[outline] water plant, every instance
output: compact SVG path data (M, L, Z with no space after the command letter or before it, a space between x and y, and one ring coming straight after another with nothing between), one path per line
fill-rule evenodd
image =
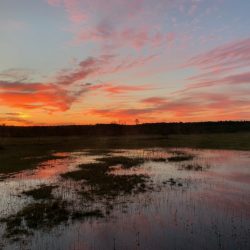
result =
M32 198L36 200L45 199L51 199L53 198L52 194L52 190L57 186L54 185L43 185L37 188L31 189L33 190L24 191L23 194L29 196L34 197Z

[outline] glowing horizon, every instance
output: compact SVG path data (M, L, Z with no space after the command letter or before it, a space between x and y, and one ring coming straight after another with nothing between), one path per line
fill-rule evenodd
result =
M13 125L52 125L108 123L112 122L134 124L136 119L142 122L186 122L228 120L250 120L250 28L250 1L218 0L125 0L41 0L37 1L27 0L22 1L8 0L0 2L0 48L1 52L0 63L0 124Z

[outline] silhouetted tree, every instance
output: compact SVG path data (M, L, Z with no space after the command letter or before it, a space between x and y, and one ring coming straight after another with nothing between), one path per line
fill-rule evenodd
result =
M58 126L32 126L28 127L8 126L0 125L0 140L4 137L34 137L57 136L109 136L132 135L138 134L139 135L163 135L165 136L171 134L186 134L209 133L222 133L245 132L250 132L250 121L223 121L221 122L206 122L184 123L149 123L130 125L118 124L114 123L110 124L82 125Z

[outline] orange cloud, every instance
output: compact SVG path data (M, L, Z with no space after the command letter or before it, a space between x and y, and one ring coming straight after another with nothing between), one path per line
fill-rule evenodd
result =
M116 107L101 109L92 109L88 112L94 116L110 118L110 120L121 120L129 123L133 123L135 119L139 119L145 122L146 121L151 122L156 121L203 121L212 120L235 119L239 119L244 113L244 117L250 117L250 100L246 98L249 93L242 93L240 90L238 93L234 93L234 96L230 95L227 93L203 92L193 92L183 93L182 95L174 96L169 96L165 98L161 97L154 97L143 99L136 106L136 108Z
M76 100L76 96L73 94L53 84L31 83L16 82L0 81L0 98L2 105L19 108L30 109L34 109L41 108L39 109L47 108L51 108L55 110L64 111L70 108L70 105Z
M158 105L163 104L167 102L166 98L160 97L152 97L144 99L141 101L142 103L151 104Z
M22 118L19 113L2 113L4 114L0 114L0 123L3 124L21 125L34 125L34 122L31 121L27 119Z
M101 117L108 118L113 121L113 120L117 121L121 121L127 123L134 123L135 119L139 119L144 121L144 122L152 120L150 117L151 117L152 111L151 109L129 109L123 108L125 109L91 109L86 113L92 116L97 116ZM148 117L144 115L149 115Z

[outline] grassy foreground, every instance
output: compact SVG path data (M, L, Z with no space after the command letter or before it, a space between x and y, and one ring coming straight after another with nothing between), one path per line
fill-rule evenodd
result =
M6 148L20 147L38 146L41 148L45 147L51 149L58 149L63 148L67 149L80 148L132 148L157 147L190 147L197 148L220 149L250 150L250 132L239 133L229 133L207 134L177 134L165 136L135 136L113 136L108 137L82 136L78 137L74 136L70 137L38 137L40 138L34 137L29 138L24 137L16 138L0 138L0 154L2 154Z
M170 135L166 137L160 136L131 136L109 137L58 137L26 138L0 138L0 174L6 174L21 171L19 170L30 169L36 167L38 163L48 159L52 159L58 157L51 154L54 152L70 151L84 149L93 150L102 152L111 149L129 149L157 147L185 147L209 149L221 149L244 150L250 150L250 133L226 133L224 134L206 134Z

